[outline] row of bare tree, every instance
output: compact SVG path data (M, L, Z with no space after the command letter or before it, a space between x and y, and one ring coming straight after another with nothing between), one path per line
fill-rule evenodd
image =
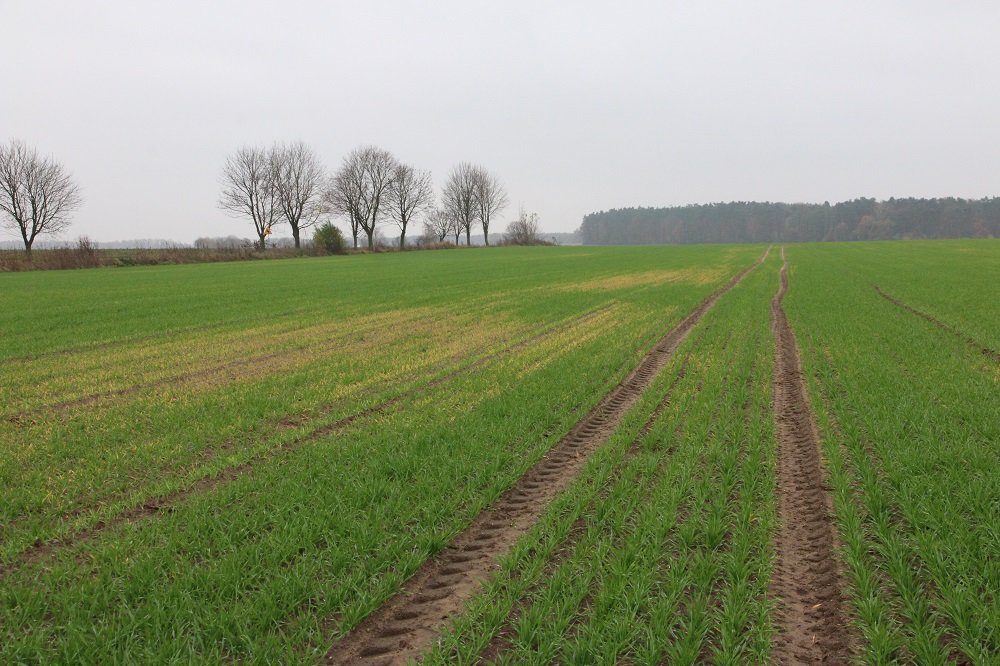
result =
M260 249L265 247L267 237L276 225L288 223L297 248L302 230L332 216L343 218L349 225L355 249L363 232L371 250L381 226L389 222L399 229L399 247L405 246L407 233L417 219L423 221L424 233L442 240L454 234L456 245L463 231L469 245L473 227L481 227L488 246L490 224L508 205L508 197L500 180L481 166L463 162L452 168L442 192L441 202L438 206L430 173L401 162L388 151L374 146L363 146L350 151L336 171L327 175L314 151L302 142L277 144L269 148L243 147L228 157L221 178L220 207L236 215L249 218L254 225Z
M400 162L390 152L373 146L362 146L350 152L336 171L328 176L314 151L302 142L275 145L269 148L242 147L227 158L221 179L222 191L219 203L224 210L252 220L261 250L275 225L289 224L296 248L300 246L301 231L331 216L339 216L348 222L356 249L362 231L372 249L380 226L392 222L399 230L399 247L404 247L408 230L417 219L422 221L424 234L442 241L453 235L457 245L463 232L469 245L473 228L481 226L487 246L491 222L508 206L508 197L500 180L481 166L465 162L452 167L438 205L430 173ZM83 203L79 188L67 170L52 158L40 156L37 150L17 140L0 145L0 225L19 232L28 255L38 235L59 233L69 226L71 213Z

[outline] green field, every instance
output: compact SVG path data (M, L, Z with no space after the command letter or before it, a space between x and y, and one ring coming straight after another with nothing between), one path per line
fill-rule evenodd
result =
M418 657L426 663L774 663L795 613L775 577L786 557L779 546L785 493L775 405L775 328L771 307L784 263L780 246L498 248L217 264L1 274L0 291L0 663L342 663L348 654L364 663ZM1000 663L1000 306L1000 244L997 240L786 245L788 290L782 305L797 341L809 411L819 437L825 524L835 546L825 565L838 584L837 634L847 647L832 658L873 664ZM603 435L562 462L559 490L494 530L484 549L489 576L457 572L440 586L456 605L432 630L388 627L376 620L417 591L428 569L467 549L468 532L489 516L505 516L512 493L574 437L660 341L713 294L719 296L618 414L598 418ZM389 652L378 642L407 644L405 654Z

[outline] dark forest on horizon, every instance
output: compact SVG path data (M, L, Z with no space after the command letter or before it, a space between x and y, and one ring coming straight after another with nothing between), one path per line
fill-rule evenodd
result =
M1000 197L979 199L941 198L932 199L893 198L883 201L868 197L832 204L737 202L658 208L620 208L586 215L579 230L584 245L624 245L669 244L805 242L833 241L979 238L1000 237Z

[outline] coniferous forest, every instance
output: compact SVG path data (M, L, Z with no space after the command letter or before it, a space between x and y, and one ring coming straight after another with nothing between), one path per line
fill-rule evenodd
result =
M586 214L579 232L585 245L605 245L802 242L867 240L967 238L1000 237L1000 196L975 200L955 198L920 199L910 198L879 201L873 198L862 198L835 204L736 202L661 208L625 208Z

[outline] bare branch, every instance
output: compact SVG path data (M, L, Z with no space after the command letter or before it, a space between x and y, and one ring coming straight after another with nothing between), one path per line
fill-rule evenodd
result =
M390 217L400 230L400 249L404 249L407 226L413 218L433 205L434 195L431 174L427 171L419 171L408 165L398 164L395 169L395 173L386 193L387 210Z
M484 233L485 245L489 245L488 233L492 218L504 210L509 202L505 189L497 176L480 167L476 167L474 176L475 186L474 190L477 216Z
M220 208L238 216L250 218L254 225L258 238L259 249L263 251L266 246L266 237L280 220L281 213L274 181L274 170L270 153L265 148L243 147L227 158L220 181L223 188L219 203Z
M302 142L296 142L289 145L277 145L272 148L270 158L276 199L281 214L291 227L296 249L300 246L300 231L315 224L320 217L320 190L324 178L323 169L314 151Z
M511 245L533 245L544 244L539 235L539 227L538 216L536 213L528 214L522 204L519 208L518 218L510 223L508 225L504 235L504 243Z
M356 249L359 232L363 231L367 234L369 250L373 248L377 227L385 214L385 200L388 189L394 177L397 161L389 152L374 146L365 146L355 149L346 157L330 183L323 199L333 212L349 219Z
M21 234L26 253L30 258L32 245L38 235L45 233L56 234L70 226L70 214L82 205L82 198L78 187L63 166L50 157L41 158L36 149L29 147L21 141L14 140L7 146L0 144L0 214L0 225L16 230Z
M429 210L426 214L423 222L425 235L434 238L439 242L443 242L452 232L456 225L445 209L440 207L436 207Z
M361 160L353 153L343 160L343 164L328 182L323 194L323 203L334 214L347 218L350 224L355 250L358 245L358 237L361 226L359 221L362 214L361 190L364 182Z
M460 232L465 231L467 239L467 244L471 245L471 227L477 220L478 206L476 202L476 175L477 167L467 162L462 162L452 168L442 192L442 206L455 225L456 245Z

